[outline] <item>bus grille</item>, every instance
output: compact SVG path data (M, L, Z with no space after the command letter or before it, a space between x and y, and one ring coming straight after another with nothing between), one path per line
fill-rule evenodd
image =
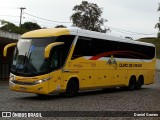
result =
M11 81L15 84L22 85L35 85L35 83L33 82L24 82L15 80Z

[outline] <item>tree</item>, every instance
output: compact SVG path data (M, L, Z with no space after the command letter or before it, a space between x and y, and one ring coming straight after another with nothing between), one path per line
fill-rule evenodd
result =
M159 21L155 26L155 28L158 28L158 32L157 37L160 38L160 18L159 16ZM160 2L159 4L158 11L160 11Z
M66 28L66 26L62 25L59 25L55 26L55 28Z
M104 27L103 29L102 27L107 20L102 18L101 19L102 9L97 6L98 5L93 3L89 3L86 1L81 1L83 2L79 5L74 6L73 11L75 11L70 18L72 20L73 24L73 26L76 26L81 28L84 29L95 31L106 33L107 31L108 30Z
M26 32L33 30L40 29L42 28L36 23L30 22L26 22L20 26L21 28L26 30Z
M36 23L28 22L26 22L19 27L12 23L4 20L1 20L1 24L2 26L0 28L1 30L14 33L21 34L22 34L29 31L38 29L42 28Z
M158 29L157 37L160 38L160 23L157 23L155 26L155 28L159 28Z
M0 28L1 30L14 33L20 33L20 31L19 27L12 23L4 20L1 20L1 24L2 26Z

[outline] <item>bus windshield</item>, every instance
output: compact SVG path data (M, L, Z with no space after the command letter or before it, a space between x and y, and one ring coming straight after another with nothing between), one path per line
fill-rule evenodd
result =
M14 52L14 56L13 61L11 68L11 72L16 72L17 74L26 75L36 74L43 73L48 71L49 63L49 61L44 59L44 53L45 47L49 44L53 42L53 38L42 38L40 39L20 39Z
M39 38L21 39L19 40L16 48L14 52L13 62L11 67L11 71L13 74L25 76L31 76L43 74L48 73L63 66L64 65L66 60L69 53L70 48L75 36L71 35L62 35L62 36L46 38ZM44 54L44 53L46 46L54 42L64 42L64 44L59 46L55 46L51 51L50 55L48 59L45 59Z

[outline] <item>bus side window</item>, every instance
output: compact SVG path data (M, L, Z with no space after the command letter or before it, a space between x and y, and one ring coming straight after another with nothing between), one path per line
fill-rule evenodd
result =
M61 52L62 54L61 49L58 45L57 47L55 47L51 50L50 63L50 67L53 71L54 70L58 68L60 68L61 64L60 66L61 62Z
M51 58L51 62L50 67L53 68L57 68L58 66L58 55L57 51L53 51L52 54Z

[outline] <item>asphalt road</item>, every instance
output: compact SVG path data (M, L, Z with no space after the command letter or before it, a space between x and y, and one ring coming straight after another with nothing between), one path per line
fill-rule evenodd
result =
M104 91L95 91L80 93L77 97L71 98L65 98L61 96L54 96L56 95L45 97L38 97L38 96L34 94L24 93L14 92L9 90L7 82L0 82L0 111L160 111L160 72L156 72L156 79L155 83L151 85L143 86L141 90L129 91L125 91L120 89ZM159 119L157 118L151 118L154 119Z

